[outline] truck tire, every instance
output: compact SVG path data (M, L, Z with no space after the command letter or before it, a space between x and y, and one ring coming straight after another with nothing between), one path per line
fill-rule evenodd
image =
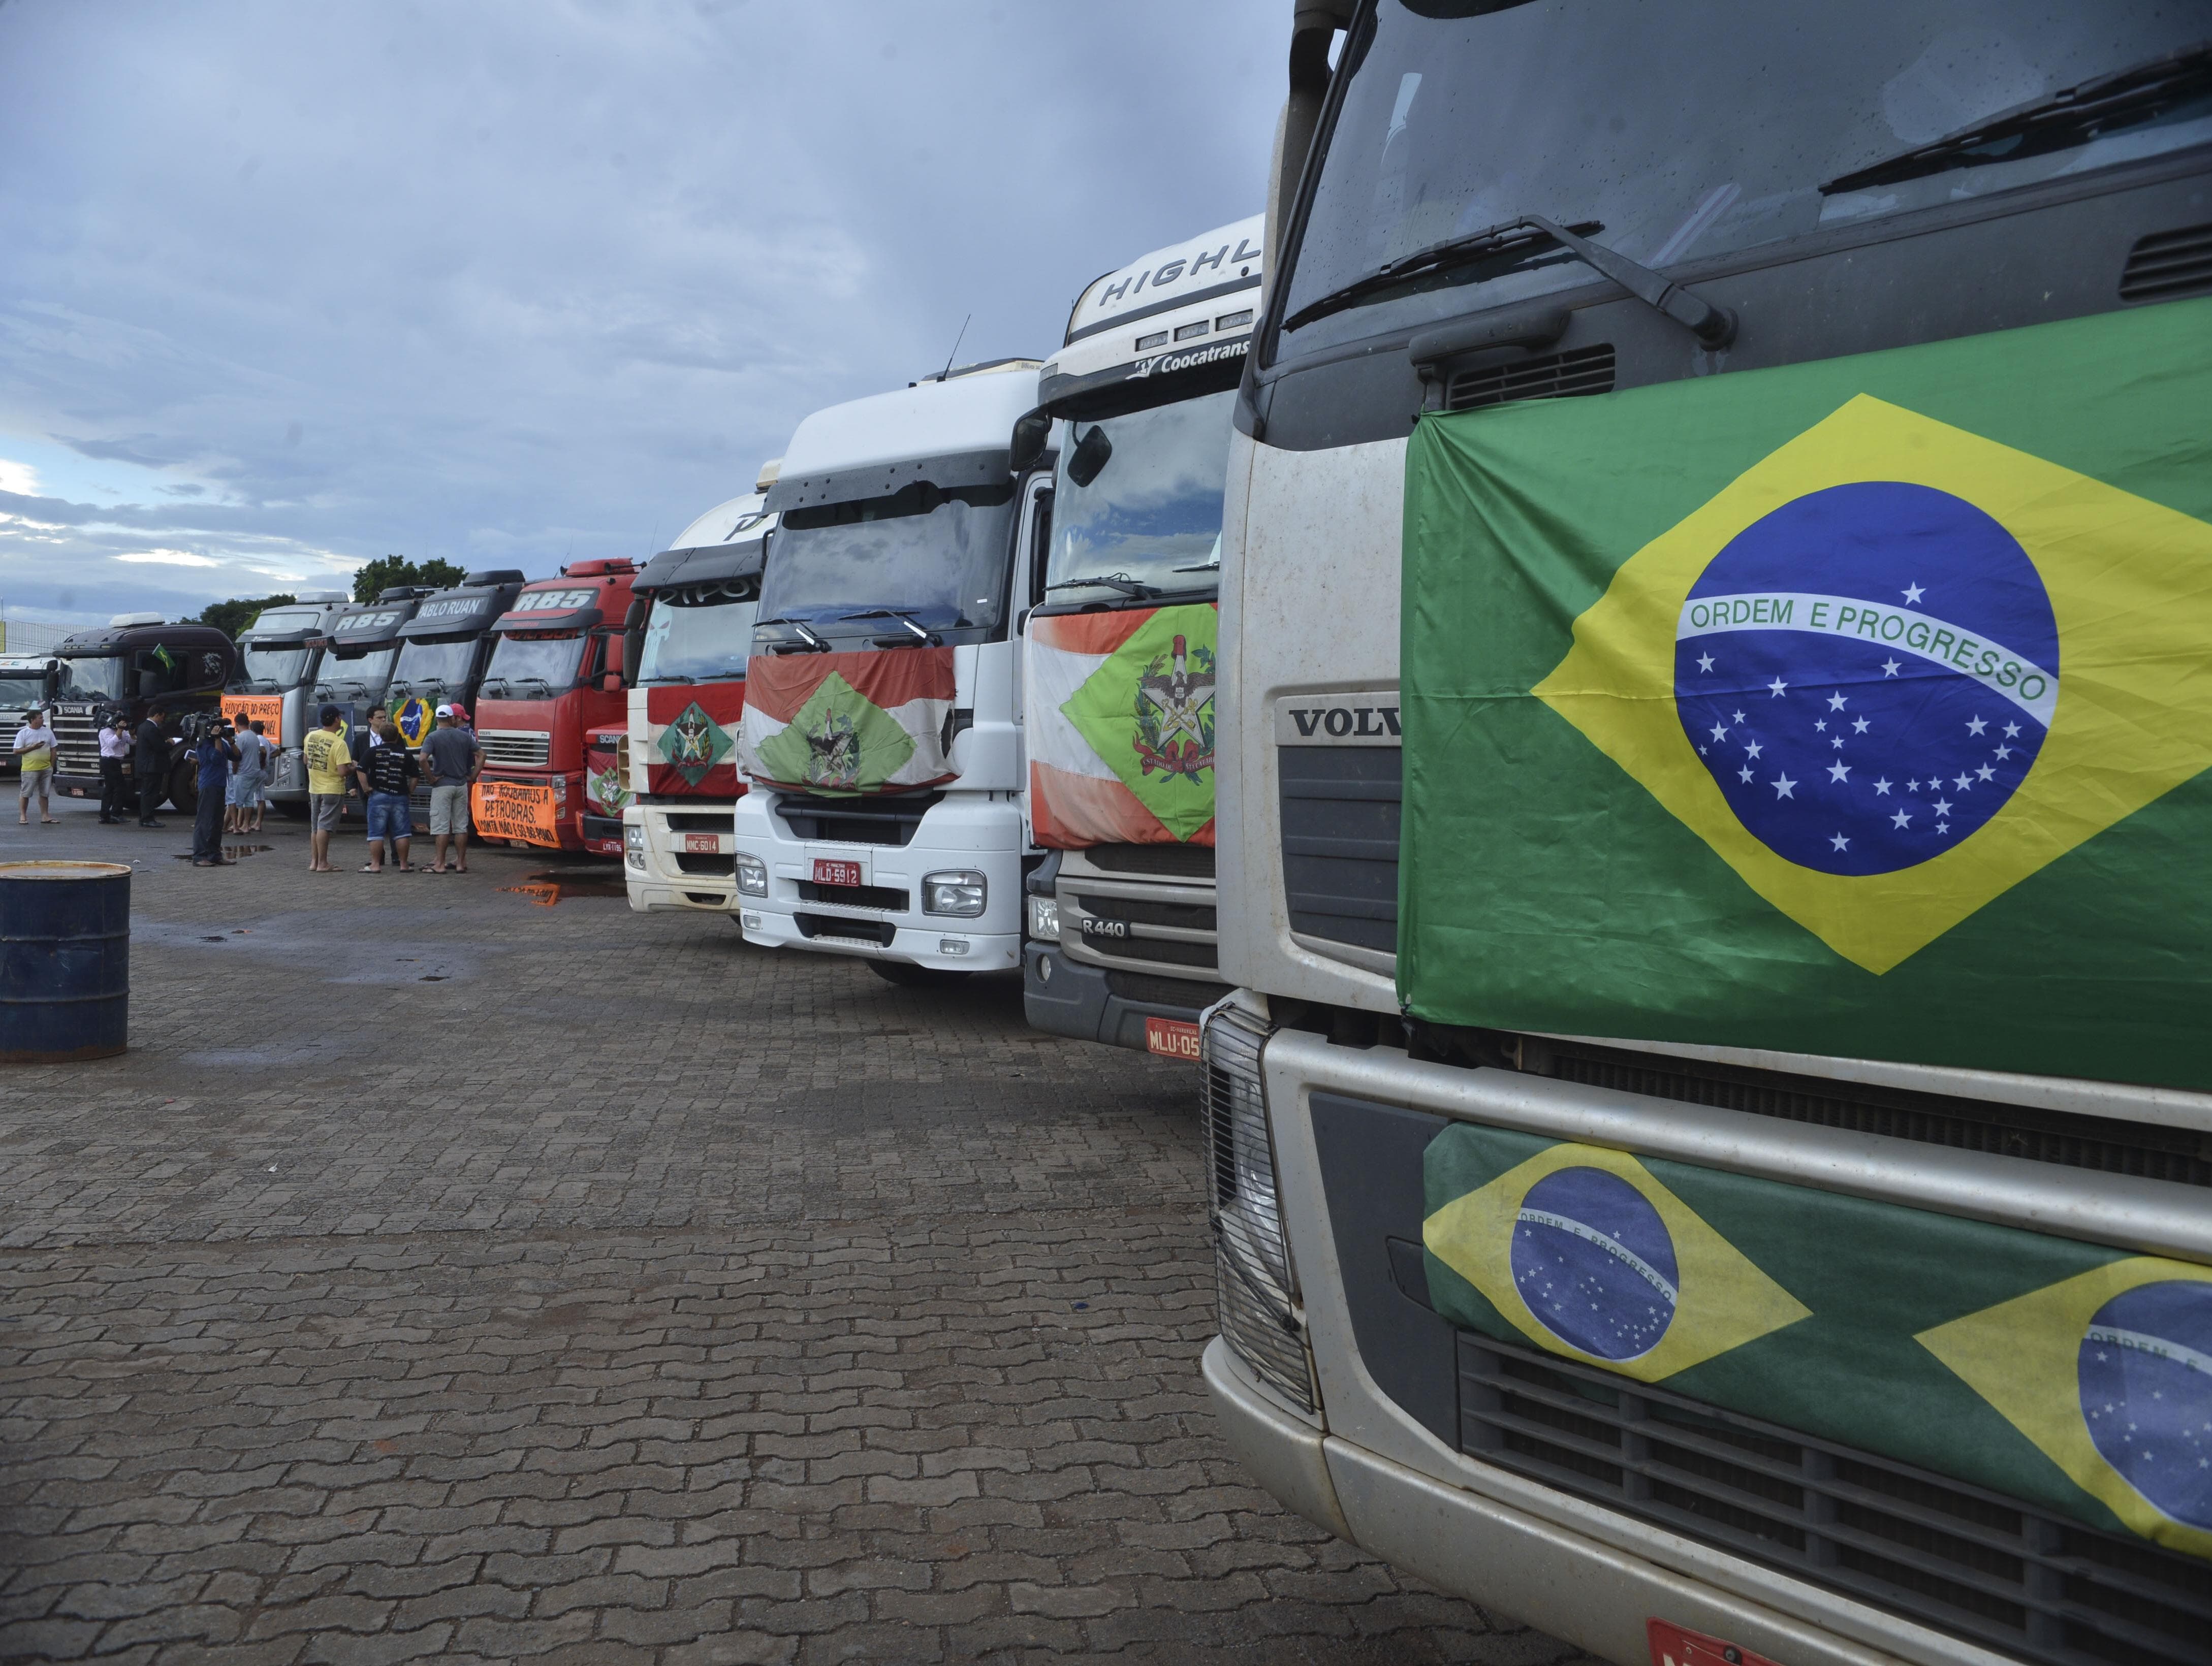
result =
M911 963L872 960L866 962L872 971L884 980L900 986L923 988L955 986L975 976L971 972L921 966Z
M180 815L190 816L196 815L198 798L196 760L188 754L172 763L168 780L168 795L170 802Z

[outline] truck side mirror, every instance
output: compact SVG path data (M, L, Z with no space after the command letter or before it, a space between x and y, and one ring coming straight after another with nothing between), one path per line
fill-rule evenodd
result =
M618 693L623 691L624 685L623 675L618 672L611 672L604 675L599 681L602 692Z
M1113 445L1102 427L1095 426L1079 437L1067 466L1068 479L1079 488L1088 488L1104 470L1113 453Z
M1041 411L1032 411L1018 419L1012 428L1010 444L1011 472L1023 473L1036 464L1045 451L1050 430L1050 419Z

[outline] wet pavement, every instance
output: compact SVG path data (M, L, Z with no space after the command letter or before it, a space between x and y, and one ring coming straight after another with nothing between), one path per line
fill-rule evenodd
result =
M1280 1511L1218 1443L1196 1369L1213 1312L1190 1067L1032 1034L1010 978L946 991L894 988L853 961L751 949L724 919L630 914L611 863L473 847L470 875L362 874L355 831L336 841L331 875L308 873L305 832L273 818L236 865L208 871L179 861L190 827L100 828L89 805L67 804L60 827L21 829L1 855L130 860L134 878L132 1050L120 1059L0 1074L0 1659L152 1662L1156 1660L1553 1663L1572 1651L1431 1592Z

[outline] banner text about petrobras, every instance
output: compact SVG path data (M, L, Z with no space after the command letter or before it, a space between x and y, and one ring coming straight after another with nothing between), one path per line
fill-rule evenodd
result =
M1677 627L1677 642L1717 633L1745 631L1791 631L1846 638L1896 648L1974 679L2048 728L2059 691L2057 674L1980 633L1970 632L1926 613L1849 597L1804 592L1769 592L1692 598L1684 603Z

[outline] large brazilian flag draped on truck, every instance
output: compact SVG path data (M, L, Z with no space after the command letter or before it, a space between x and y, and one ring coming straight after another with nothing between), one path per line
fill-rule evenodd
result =
M1404 548L1405 809L1399 973L1402 999L1419 1017L1466 1025L1850 1056L2212 1087L2212 301L2197 300L1786 368L1718 375L1615 394L1423 419L1409 446Z

